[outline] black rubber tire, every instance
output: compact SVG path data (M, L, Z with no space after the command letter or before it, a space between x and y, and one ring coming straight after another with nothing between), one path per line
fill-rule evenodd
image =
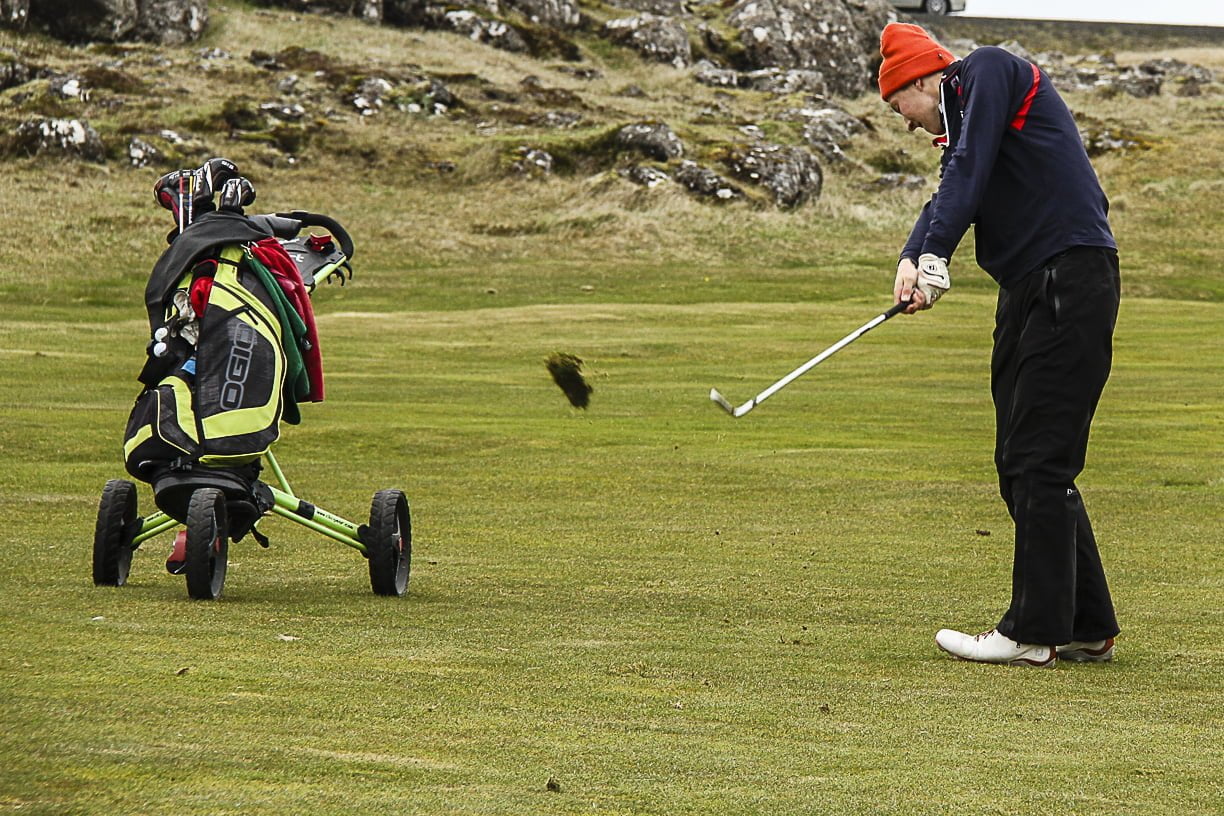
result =
M227 567L229 536L228 520L224 492L214 488L200 488L193 492L189 505L186 528L186 563L184 571L189 597L199 600L214 600L220 597L223 589Z
M385 596L399 596L405 593L409 581L411 566L411 544L412 538L409 506L403 492L396 490L382 490L375 494L371 507L370 520L363 542L366 546L371 588L375 594Z
M935 16L943 16L948 14L950 10L950 4L949 0L925 0L923 8L926 13Z
M104 487L99 504L93 547L93 561L92 568L94 585L103 586L123 586L129 575L133 549L130 542L134 536L132 527L137 515L137 497L135 485L129 481L114 479L108 481Z

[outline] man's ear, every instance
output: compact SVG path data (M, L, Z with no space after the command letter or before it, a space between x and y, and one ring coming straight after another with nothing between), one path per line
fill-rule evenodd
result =
M933 91L937 94L939 85L942 79L942 72L938 72L914 79L914 87L923 92L929 94Z

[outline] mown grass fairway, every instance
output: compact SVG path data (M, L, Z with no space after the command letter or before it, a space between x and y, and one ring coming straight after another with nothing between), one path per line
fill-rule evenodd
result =
M409 596L393 601L372 596L360 556L277 519L264 523L274 548L236 544L222 602L188 602L181 580L164 574L165 541L138 550L129 586L115 590L90 586L88 553L97 489L121 471L114 450L127 403L135 321L75 328L4 321L3 512L9 531L0 561L5 619L2 804L14 812L450 813L1033 812L1213 813L1219 804L1220 664L1219 471L1201 428L1219 420L1220 305L1130 301L1124 311L1116 375L1103 407L1084 493L1097 518L1126 631L1116 664L1040 672L960 665L938 654L929 637L943 623L988 624L1005 603L1010 540L988 460L991 425L982 372L990 303L972 296L948 300L939 314L888 324L744 419L732 421L705 400L711 382L746 399L783 364L806 357L812 338L841 336L872 304L534 307L447 313L332 314L324 318L334 393L281 443L281 459L300 494L361 520L376 487L406 488L415 510L415 567ZM558 345L583 351L597 387L588 413L570 408L541 363ZM945 350L920 377L898 376L905 360ZM1008 803L983 803L978 787L988 782L1008 791Z
M147 199L153 172L39 161L10 162L0 176L0 214L12 228L0 264L0 813L41 814L1219 814L1224 807L1224 571L1218 554L1224 520L1224 297L1218 196L1219 98L1161 99L1133 102L1128 113L1154 126L1190 111L1155 150L1100 162L1117 214L1125 287L1113 377L1102 401L1081 486L1097 530L1123 628L1115 663L1030 671L952 662L931 641L938 627L988 628L1007 604L1012 536L992 471L993 418L987 382L994 293L965 246L953 270L955 290L930 313L891 320L738 421L708 402L712 385L738 404L887 307L895 249L922 194L868 198L831 172L829 199L795 214L706 207L676 196L647 203L573 178L449 188L343 164L344 195L335 197L320 166L260 171L260 203L321 209L345 220L358 243L355 281L315 296L328 375L328 401L303 408L304 424L286 428L277 455L299 495L361 523L377 488L405 489L414 511L414 567L407 597L375 598L360 555L278 518L263 522L273 547L235 543L223 599L189 602L182 579L165 574L170 535L143 545L124 588L93 587L89 559L98 496L106 479L122 477L121 438L146 340L140 293L170 220ZM572 409L544 367L554 351L579 355L594 391L588 411ZM537 224L497 238L487 224ZM1072 106L1122 105L1079 97Z

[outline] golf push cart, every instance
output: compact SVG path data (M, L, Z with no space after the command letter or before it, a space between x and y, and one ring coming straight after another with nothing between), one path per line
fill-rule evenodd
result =
M323 400L322 366L310 297L318 280L343 282L351 276L352 241L342 226L330 217L301 211L247 216L243 210L255 200L254 188L229 160L216 158L195 169L171 172L156 181L155 199L176 217L168 247L154 267L145 294L151 337L139 379L144 387L134 404L124 436L125 470L152 486L157 511L144 517L138 513L136 484L123 478L108 481L101 495L94 537L92 569L95 585L124 586L135 550L148 540L178 528L167 570L185 576L188 594L195 599L217 599L223 591L230 543L250 535L266 548L268 541L256 524L270 512L358 550L366 558L373 592L396 597L407 589L411 562L411 527L408 501L400 490L379 490L373 497L368 524L356 524L296 497L270 448L279 436L280 421L300 422L299 402ZM331 234L302 234L307 227L321 227ZM266 465L275 484L259 479Z

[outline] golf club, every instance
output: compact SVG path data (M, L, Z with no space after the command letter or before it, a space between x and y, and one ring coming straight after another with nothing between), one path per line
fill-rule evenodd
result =
M742 417L775 393L838 351L851 343L869 331L907 308L911 304L907 301L899 303L866 323L788 374L745 403L737 407L732 405L717 389L711 389L710 399L735 418Z

